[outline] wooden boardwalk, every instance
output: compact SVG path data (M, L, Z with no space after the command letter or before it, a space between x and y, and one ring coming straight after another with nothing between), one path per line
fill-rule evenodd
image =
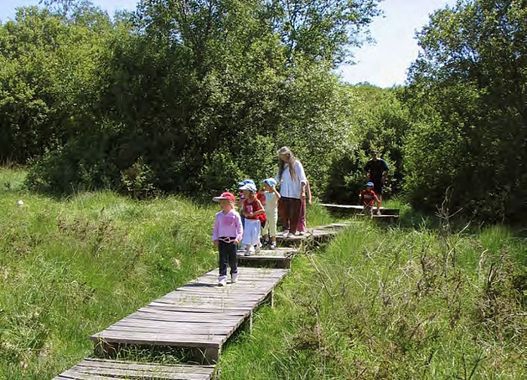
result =
M190 349L194 357L201 362L208 363L217 362L223 343L245 322L252 323L252 312L265 301L272 303L273 290L289 271L285 269L250 268L245 267L240 269L239 282L223 287L217 287L218 269L211 271L192 282L156 300L101 332L94 334L91 338L97 346L99 353L110 355L126 345L176 347Z
M361 213L364 211L364 207L360 205L347 205L335 204L321 203L320 205L334 211L346 212L346 211L354 213ZM400 209L380 207L381 215L399 215Z
M117 354L120 349L127 346L174 348L186 350L194 360L207 364L217 362L222 348L228 339L243 326L252 326L253 313L261 305L265 303L273 304L274 289L288 273L291 261L299 249L291 248L279 248L275 250L262 250L260 254L246 257L238 253L240 266L238 282L224 287L217 287L218 269L212 271L154 301L91 337L95 344L95 351L99 357L111 357ZM168 379L193 380L212 379L215 375L214 365L167 365L88 358L55 378L60 380L87 379L105 380L116 379ZM347 227L350 223L337 223L310 229L307 234L289 237L278 236L277 240L283 244L300 243L316 244L329 240L341 230ZM264 265L274 268L264 268L254 267Z
M88 358L53 379L58 380L77 380L94 379L98 380L123 379L160 379L183 380L209 380L213 378L215 369L214 366L192 365L164 365L148 363L141 363Z
M257 254L253 254L249 256L244 256L245 250L238 250L238 262L240 266L262 267L261 266L276 268L290 268L292 259L299 251L298 249L283 247L278 247L274 250L268 249L263 249Z

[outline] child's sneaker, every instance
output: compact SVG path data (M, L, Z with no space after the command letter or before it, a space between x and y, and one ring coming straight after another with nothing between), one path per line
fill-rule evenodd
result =
M270 245L270 249L273 250L277 249L276 248L276 245L273 241Z
M231 276L231 283L236 283L238 280L238 273L232 273Z
M218 286L223 287L224 285L225 287L227 283L226 279L226 276L220 276L218 280Z
M258 243L255 247L255 253L258 254L261 252L261 245L262 247L261 243Z
M245 251L244 255L247 256L249 256L254 253L254 247L251 245L246 245Z
M287 237L289 234L289 230L284 230L282 233L284 237Z

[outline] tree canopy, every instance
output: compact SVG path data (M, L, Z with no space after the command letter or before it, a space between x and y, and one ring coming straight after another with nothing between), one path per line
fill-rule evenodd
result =
M525 0L461 0L435 12L417 37L422 52L410 68L406 86L385 90L366 85L347 86L334 72L334 68L351 58L350 47L358 47L368 40L368 24L380 13L378 0L187 0L141 0L134 12L123 12L112 17L85 0L43 0L44 7L20 7L14 20L0 25L0 161L31 164L27 185L35 189L60 193L105 187L136 193L155 190L207 195L227 188L243 177L266 178L276 173L276 148L287 144L301 159L318 196L350 203L365 180L363 166L371 149L379 149L392 168L387 194L401 192L416 207L434 211L448 192L451 210L462 208L467 215L490 220L513 220L526 211L527 97L527 5Z
M430 23L417 35L422 52L411 68L407 93L408 103L417 123L406 145L407 188L413 202L428 208L440 203L448 187L452 190L452 207L467 209L469 213L497 220L522 215L527 206L527 173L526 169L527 151L527 12L526 1L477 0L458 2L456 6L437 11L431 18Z

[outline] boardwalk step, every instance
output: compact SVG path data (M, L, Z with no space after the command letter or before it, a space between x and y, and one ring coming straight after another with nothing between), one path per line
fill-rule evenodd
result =
M351 224L349 223L334 223L327 225L323 226L319 226L309 229L306 233L297 235L289 236L278 235L277 240L280 244L289 246L293 246L304 243L321 243L325 242L329 240L345 228Z
M158 299L91 337L99 354L110 355L126 345L172 347L192 349L196 359L208 363L217 361L221 348L230 336L245 322L251 323L252 312L260 305L269 300L274 289L288 272L286 269L253 268L245 267L240 269L239 281L221 288L217 286L218 269L211 271L192 282Z
M238 258L238 262L240 266L245 266L258 267L263 266L277 268L290 268L292 258L298 253L298 249L288 248L277 248L273 250L267 249L263 249L257 254L255 253L249 256L245 256L245 250L239 250L237 254Z
M75 366L54 378L56 380L65 380L104 379L160 379L183 380L208 380L213 378L215 366L207 365L166 365L147 363L149 364L132 362L87 358Z

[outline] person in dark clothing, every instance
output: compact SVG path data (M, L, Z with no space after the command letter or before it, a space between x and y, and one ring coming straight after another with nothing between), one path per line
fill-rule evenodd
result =
M383 188L389 168L386 162L382 159L378 157L378 153L375 151L372 152L372 157L367 163L364 169L367 173L369 181L373 182L374 186L374 190L378 197L382 200L382 196Z

